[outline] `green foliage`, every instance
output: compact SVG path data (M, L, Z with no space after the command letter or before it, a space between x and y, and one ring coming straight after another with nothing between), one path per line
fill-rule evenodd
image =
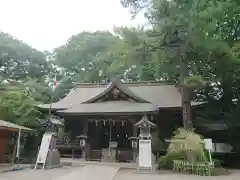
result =
M49 62L46 61L46 57L50 55L49 54L38 51L8 34L0 32L0 119L12 122L34 128L39 129L40 124L38 119L42 118L42 113L34 106L39 102L43 103L47 103L51 94L48 84L47 80L50 73L53 69L53 65Z
M210 162L199 162L191 163L187 161L181 160L174 160L173 163L173 171L184 173L195 175L204 176L213 176L214 164Z
M123 6L130 9L135 14L145 7L146 15L152 25L152 31L148 32L150 45L155 63L156 61L155 71L160 79L167 79L179 83L179 77L181 72L180 63L181 59L188 68L188 77L185 68L185 73L184 84L189 88L194 89L195 99L208 102L207 107L203 109L197 114L197 118L193 123L213 123L226 125L228 128L224 132L225 136L220 134L215 136L215 141L221 141L228 142L234 146L234 151L240 152L238 144L240 126L239 121L240 84L239 80L240 74L239 62L240 58L239 54L239 43L240 35L239 24L240 14L239 16L240 6L239 1L233 0L221 1L209 0L195 0L189 1L171 0L121 0ZM209 129L201 133L208 133L213 130Z
M35 127L38 123L37 119L40 117L41 113L37 110L35 106L34 106L36 102L28 93L24 92L24 89L17 87L16 86L14 90L10 90L13 88L11 87L6 87L6 91L2 92L2 94L0 98L0 119L1 119L30 127Z
M206 83L208 82L204 81L202 76L190 76L186 78L185 77L184 84L184 85L188 87L188 88L192 88L194 89L199 88L203 88L208 84Z
M164 142L159 138L158 133L159 132L152 132L151 135L152 139L151 140L152 149L155 150L159 151L167 149L166 148Z
M161 169L173 169L174 171L188 173L198 175L212 175L215 164L213 163L216 163L216 167L220 167L221 165L220 161L214 159L212 164L209 158L207 153L203 145L203 140L200 135L197 134L190 130L182 129L178 129L178 130L175 135L171 140L168 151L166 155L159 158L158 163L158 168Z
M224 130L224 135L215 136L215 141L229 141L234 147L234 151L240 152L240 147L238 142L240 126L239 120L240 104L240 54L239 41L240 37L239 20L240 5L238 0L195 0L189 1L171 0L120 0L124 6L131 9L134 15L144 8L151 27L147 30L142 27L138 28L114 27L114 33L104 31L90 32L83 32L73 36L63 45L55 49L53 53L37 51L26 44L5 33L0 33L0 98L1 102L0 117L21 124L37 124L37 119L42 116L33 105L37 103L48 103L53 95L50 85L56 75L58 84L52 100L57 101L62 98L79 82L105 82L109 80L109 76L116 75L125 81L135 81L168 80L177 84L185 85L185 89L191 89L196 100L209 102L194 119L194 123L221 123L227 126L227 130ZM190 103L190 98L183 93L184 102ZM195 146L193 141L189 140L187 146ZM203 134L210 130L205 129ZM197 138L194 134L191 139ZM162 143L156 142L157 146Z
M222 163L221 160L216 159L212 159L213 162L215 167L217 168L222 167Z
M80 82L95 82L104 81L109 72L109 67L115 64L115 61L121 61L117 55L113 50L120 45L121 41L117 36L115 36L108 32L103 32L99 31L94 33L84 32L79 34L71 37L68 41L67 44L60 47L56 49L54 53L55 63L60 67L64 67L64 72L68 77L78 78L77 81Z
M168 151L171 152L185 152L185 154L186 160L194 162L199 161L207 162L206 161L206 156L204 148L204 142L201 136L200 135L195 133L191 130L181 129L182 128L178 129L174 136L171 140Z
M170 151L172 152L168 152L165 156L160 157L157 163L158 163L158 168L161 169L171 169L172 171L173 167L173 161L176 160L184 160L185 158L185 152L183 151L177 151L179 152Z
M45 60L45 54L32 48L26 44L21 41L20 41L6 33L0 32L0 60L1 64L0 73L0 82L4 81L5 80L19 80L24 79L27 77L42 79L47 75L48 71L48 65L46 61Z
M182 129L180 127L171 140L171 142L169 146L168 151L166 155L161 157L158 161L158 167L161 168L168 169L172 169L174 160L182 160L182 161L195 164L196 163L204 163L209 162L208 155L205 150L204 147L203 142L204 144L202 137L199 135L190 130Z
M116 75L123 79L136 81L143 80L156 80L156 72L154 67L157 65L157 62L153 61L149 46L147 35L143 28L138 28L114 27L114 34L107 32L98 31L93 33L85 32L79 34L71 37L67 43L67 44L55 49L53 56L56 64L63 69L63 74L71 78L71 82L104 82L108 80L109 76Z

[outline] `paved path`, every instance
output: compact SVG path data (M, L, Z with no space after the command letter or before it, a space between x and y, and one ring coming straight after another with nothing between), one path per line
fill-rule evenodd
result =
M201 176L187 175L169 172L161 172L154 174L139 174L132 170L121 170L115 175L114 180L239 180L240 178L240 172L238 171L234 172L229 175L215 176Z
M119 167L108 166L90 165L85 165L87 166L79 167L72 167L58 168L47 170L33 170L31 169L5 173L0 174L0 180L112 180L119 169Z
M224 176L207 177L193 176L186 175L167 172L162 171L157 174L139 174L135 173L135 170L131 169L123 169L118 171L119 168L115 166L97 165L88 165L80 167L66 167L58 168L47 170L32 170L30 169L13 172L4 173L0 173L0 180L113 180L170 180L239 180L240 175L240 171L238 170L233 171L230 175Z
M15 171L4 173L0 173L0 180L51 180L57 177L59 177L69 173L76 169L80 169L82 167L64 167L62 168L58 168L46 170L37 170L29 169L17 171Z
M119 167L107 166L91 165L87 165L79 169L77 168L71 172L67 174L60 177L55 178L52 180L80 180L78 179L85 180L112 180L116 174L119 169Z

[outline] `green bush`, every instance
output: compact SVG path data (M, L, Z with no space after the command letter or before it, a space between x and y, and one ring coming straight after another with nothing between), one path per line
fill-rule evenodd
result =
M179 128L176 132L174 136L171 140L171 142L168 148L168 151L166 155L159 158L158 163L158 168L161 169L173 169L173 161L176 160L182 160L188 164L193 164L191 165L200 164L209 164L210 160L208 151L204 148L204 142L202 137L198 134L191 130L187 130ZM213 159L213 161L215 165L215 167L221 167L221 162L215 159Z
M170 152L166 154L166 155L159 158L158 163L158 168L161 169L172 169L173 167L173 160L181 160L185 159L185 154L182 150L182 152Z
M187 161L206 161L206 159L204 147L204 143L203 139L200 135L196 133L192 130L188 130L180 128L174 133L176 134L172 137L171 142L168 149L168 152L173 152L171 151L177 152L181 151L180 152L184 151L186 155Z
M213 163L214 161L214 166L217 167L222 167L222 162L220 160L216 159L212 159Z

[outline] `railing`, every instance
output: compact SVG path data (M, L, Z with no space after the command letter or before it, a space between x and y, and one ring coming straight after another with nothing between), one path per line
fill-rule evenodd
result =
M187 173L190 174L204 176L211 176L214 168L214 163L206 162L202 162L190 163L186 161L182 160L174 160L173 163L173 170L177 172Z
M133 159L133 154L132 150L124 149L122 150L116 150L116 161L119 162L131 162ZM103 161L104 157L103 156L102 149L97 149L99 150L93 149L90 151L90 155L89 160L96 161Z
M56 146L61 148L62 147L80 147L80 142L77 140L65 140L63 141L58 141L56 142Z
M90 155L89 159L90 157L90 160L95 161L101 161L102 159L102 150L100 149L98 150L91 150Z
M57 141L56 146L59 151L61 156L64 157L70 157L74 158L75 157L80 157L82 153L82 147L80 146L80 142L77 140L66 140L64 141ZM133 153L132 149L117 149L116 152L116 161L119 162L131 162L133 159ZM88 158L89 160L96 161L101 161L103 160L102 149L92 149L89 151Z
M121 150L117 150L117 161L120 162L131 162L133 159L133 151L128 149L119 149Z
M81 148L80 144L78 140L66 140L68 141L64 140L66 141L57 141L56 146L56 147L60 153L60 156L63 157L70 157L72 158L81 157L82 151L82 146Z

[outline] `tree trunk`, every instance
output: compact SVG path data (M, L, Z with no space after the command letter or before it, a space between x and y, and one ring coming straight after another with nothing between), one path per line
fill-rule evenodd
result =
M181 87L182 101L182 111L183 121L183 125L185 129L191 129L193 127L191 115L191 105L190 94L189 89L188 89L185 87Z
M186 129L190 129L193 127L191 113L191 103L190 90L189 88L185 86L184 81L187 76L188 78L188 63L186 59L186 49L184 48L185 49L181 51L181 47L180 49L180 84L181 88L180 88L182 104L182 111L183 123L183 127Z

